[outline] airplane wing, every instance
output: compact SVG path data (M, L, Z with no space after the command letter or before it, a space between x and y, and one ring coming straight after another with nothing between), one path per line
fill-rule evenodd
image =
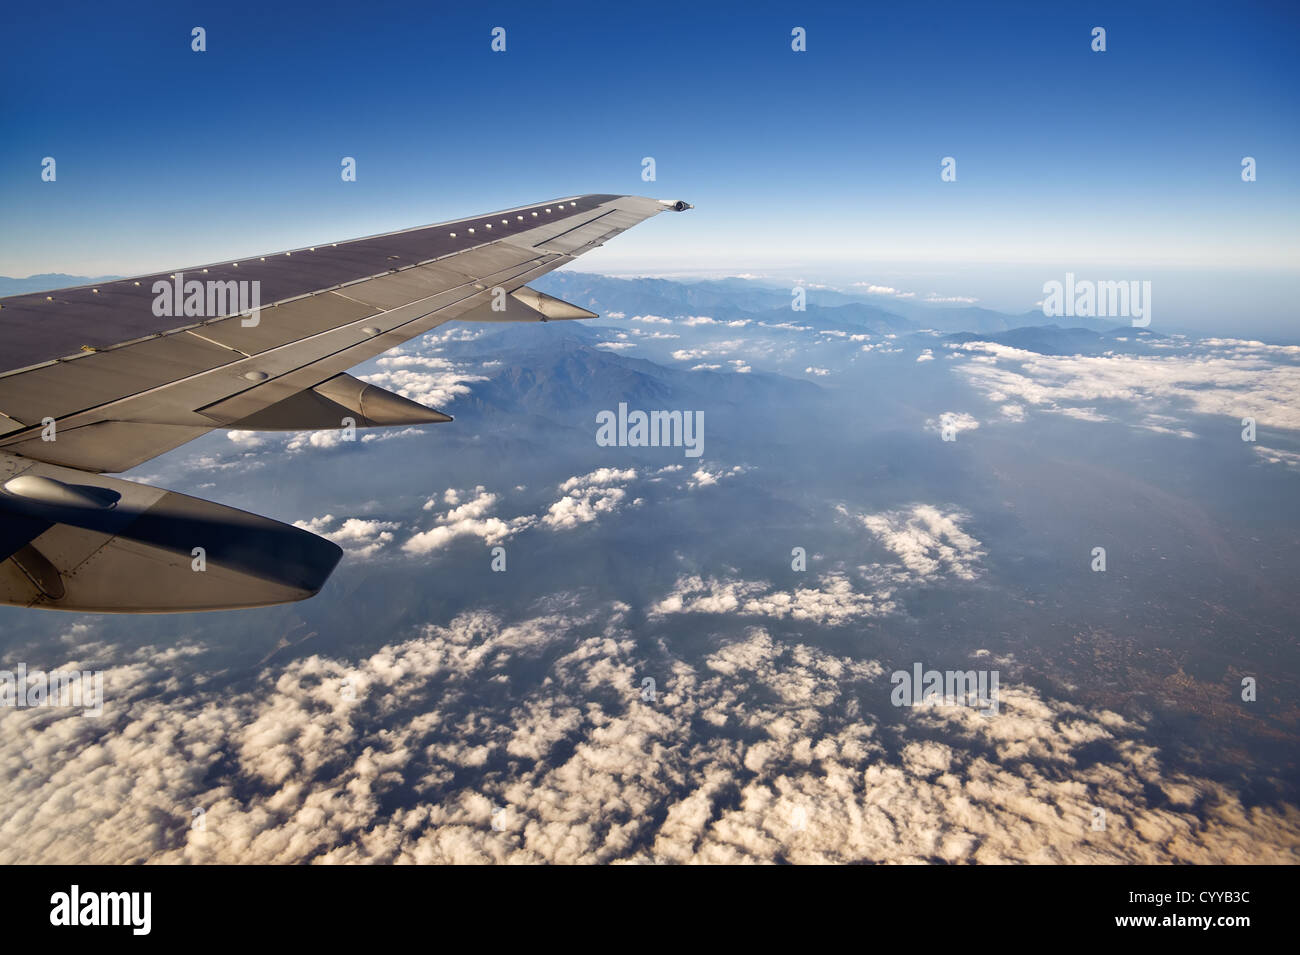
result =
M346 370L449 321L541 321L595 317L593 313L529 288L526 284L661 211L691 208L685 202L586 194L398 232L104 283L0 299L0 491L0 603L51 609L109 612L170 612L258 606L307 598L318 592L342 555L338 546L306 531L207 501L106 476L129 469L214 429L299 430L417 424L451 420L447 415L351 377Z

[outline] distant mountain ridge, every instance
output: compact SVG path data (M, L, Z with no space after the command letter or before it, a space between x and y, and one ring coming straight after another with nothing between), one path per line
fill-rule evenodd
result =
M1039 310L1012 315L975 305L947 307L895 299L880 303L833 289L807 288L805 311L793 311L790 289L738 278L684 282L655 278L618 278L590 273L560 271L550 273L533 283L535 287L584 307L633 315L655 315L663 317L704 314L724 322L748 318L774 323L789 322L812 324L819 328L846 330L857 327L880 334L914 332L929 329L942 332L1000 332L1016 328L1051 323ZM1071 321L1100 332L1115 327L1116 321L1076 318Z
M121 276L101 276L91 277L71 275L62 273L44 273L21 278L0 276L0 298L29 293L85 285L93 282L113 280Z
M985 341L1046 355L1087 355L1119 350L1129 352L1149 351L1148 342L1163 337L1144 329L1118 327L1099 332L1086 328L1074 327L1064 328L1054 324L1016 328L997 334L980 334L964 332L944 336L943 342L961 345L973 341Z
M501 364L492 368L488 381L474 384L471 397L457 402L459 408L472 407L481 412L520 411L546 416L575 410L612 409L621 401L633 408L679 408L727 405L740 412L770 408L775 404L816 397L823 389L807 381L759 371L744 374L669 367L647 359L630 357L598 346L602 336L576 323L549 323L543 326L517 325L467 342L449 343L445 351L454 358L484 358Z

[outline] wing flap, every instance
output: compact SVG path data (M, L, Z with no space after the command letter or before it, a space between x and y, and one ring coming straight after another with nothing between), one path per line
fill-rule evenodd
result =
M346 373L338 375L311 389L306 389L278 403L228 425L231 429L250 430L325 430L345 427L345 420L350 420L355 427L374 427L425 424L451 421L450 416L358 379ZM204 410L217 421L222 416L221 405Z
M322 293L260 310L256 325L246 325L244 318L234 317L205 324L201 328L189 330L191 334L250 356L378 314L381 309L332 292Z
M57 419L233 362L241 357L240 353L209 341L182 333L127 345L73 359L59 361L21 374L0 378L0 407L6 415L30 426L37 425L46 417Z
M546 322L552 320L590 319L598 317L595 313L523 285L510 294L484 303L458 317L457 321L470 322Z

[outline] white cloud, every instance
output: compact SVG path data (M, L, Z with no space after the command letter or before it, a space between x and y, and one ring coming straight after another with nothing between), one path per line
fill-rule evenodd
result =
M946 426L952 433L957 434L978 429L980 425L979 421L968 413L962 412L945 412L937 418L927 419L924 425L926 431L942 435Z
M328 514L323 517L294 522L294 526L325 537L342 547L348 556L357 559L366 559L374 556L394 540L393 532L401 527L401 523L351 518L342 520L335 526L335 516Z
M965 580L973 580L978 574L977 562L986 554L980 542L961 527L970 517L959 511L945 512L932 505L914 504L907 508L879 513L852 513L842 505L837 508L840 513L857 521L874 535L885 547L899 558L908 571L920 578L930 580L944 574Z
M290 437L285 447L287 452L297 452L307 448L322 449L331 449L350 442L344 440L345 431L341 430L328 430L297 432Z
M585 475L572 477L559 484L558 488L563 493L567 493L579 488L590 485L603 486L626 483L636 479L637 473L634 468L620 470L615 468L604 467L591 472Z
M647 332L636 328L629 330L633 336L650 340L673 340L682 338L679 334L655 331L656 332Z
M360 437L361 442L367 444L423 435L426 433L423 428L417 427L397 428L383 428L373 431L369 431Z
M533 525L536 520L533 516L523 515L506 520L492 515L498 501L497 494L489 493L481 487L475 489L474 497L462 502L458 493L450 488L444 495L444 502L452 506L435 518L435 526L412 536L402 546L403 551L414 556L429 554L445 547L455 540L466 537L478 537L487 546L492 546ZM438 504L435 497L425 503L425 510L434 510Z
M716 485L722 480L740 475L744 470L742 466L736 465L729 469L721 468L715 471L711 471L705 466L701 466L694 471L686 485L688 489L694 489Z
M1099 423L1114 420L1099 412L1093 407L1067 407L1065 408L1053 408L1044 410L1078 420Z
M228 430L226 433L228 440L243 448L251 449L261 447L264 443L264 435L259 432L240 430Z
M679 577L672 591L648 609L651 618L680 614L699 613L791 619L826 626L840 626L865 618L891 613L895 608L888 590L866 593L856 591L847 576L841 573L830 573L811 586L796 586L787 591L774 587L768 582L693 576Z
M486 376L475 373L444 358L397 354L378 358L377 363L384 371L360 376L361 380L392 391L428 407L441 408L453 403L456 398L471 393L469 384L489 380Z
M560 483L559 490L564 496L552 504L542 519L543 525L554 530L569 530L597 520L599 516L617 511L625 502L627 495L626 484L636 479L637 473L635 469L600 468L585 475L572 477Z
M601 616L556 611L509 624L487 614L467 613L352 661L313 654L272 667L248 690L213 681L202 647L97 648L107 659L105 713L95 720L52 709L0 711L0 863L353 863L844 862L1296 863L1300 816L1293 807L1247 802L1230 785L1168 769L1147 725L1107 710L1054 700L1024 685L1003 684L995 717L964 707L889 708L886 669L876 660L842 656L754 628L716 640L714 648L692 657L663 640L647 650L622 624L622 605ZM545 681L516 674L515 661L531 666L546 653ZM658 675L656 699L642 699L640 678ZM492 831L492 805L505 806L504 831ZM1091 830L1095 806L1107 811L1105 831ZM192 808L204 809L204 827L192 826Z
M1122 402L1166 413L1165 423L1150 421L1144 424L1178 433L1186 429L1169 429L1170 415L1187 412L1233 418L1254 417L1261 425L1300 430L1300 368L1294 346L1275 346L1231 340L1211 339L1187 346L1184 354L1152 356L1133 355L1073 356L1045 355L988 342L970 342L959 346L959 352L983 359L963 362L953 367L995 403L1011 400L1045 410L1053 410L1086 420L1105 419L1095 408L1099 401Z
M1293 452L1270 448L1260 445L1255 445L1252 450L1266 462L1273 464L1280 464L1290 469L1300 470L1300 453Z

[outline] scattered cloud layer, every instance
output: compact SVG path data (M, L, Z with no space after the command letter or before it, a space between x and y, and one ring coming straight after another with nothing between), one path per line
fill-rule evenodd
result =
M233 690L212 680L203 647L88 648L108 658L105 714L95 720L57 710L6 709L0 716L0 862L195 863L772 862L1297 863L1300 815L1293 807L1251 806L1225 784L1169 770L1143 725L1130 718L1045 697L1030 687L1003 683L997 715L961 706L890 707L886 667L747 628L693 654L633 639L620 605L600 616L568 609L511 622L471 612L351 661L313 655L266 669L254 687ZM545 680L516 666L547 659Z
M970 358L953 366L994 403L1012 402L1038 410L1053 411L1088 421L1108 420L1096 407L1100 402L1123 402L1167 419L1143 422L1140 427L1182 435L1186 428L1171 428L1168 423L1190 413L1240 419L1253 416L1260 426L1300 431L1300 351L1295 347L1225 339L1210 339L1179 347L1181 353L1155 356L1110 354L1099 356L1050 356L989 342L975 341L952 347Z

